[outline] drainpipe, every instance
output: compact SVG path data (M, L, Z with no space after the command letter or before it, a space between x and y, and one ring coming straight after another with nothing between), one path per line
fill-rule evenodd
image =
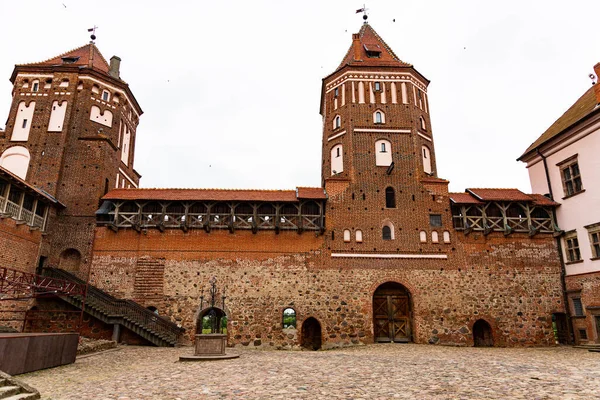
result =
M556 242L558 250L561 267L561 283L563 294L563 303L564 305L568 331L567 344L572 344L573 330L571 315L569 307L566 285L566 268L563 256L562 244L560 237L556 237ZM546 157L540 152L539 148L536 148L536 152L541 158L543 162L549 193L550 199L554 200L553 194ZM553 212L553 221L555 226L557 226L556 212Z

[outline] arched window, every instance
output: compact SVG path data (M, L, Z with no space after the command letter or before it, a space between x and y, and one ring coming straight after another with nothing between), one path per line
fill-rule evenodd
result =
M384 226L382 229L382 236L383 240L392 240L392 235L391 228L388 226Z
M376 166L389 166L392 162L392 150L391 143L386 140L379 140L375 142Z
M331 175L339 174L339 173L343 172L343 148L341 144L338 144L333 147L331 151Z
M286 308L283 312L282 325L283 329L295 329L296 327L296 313L294 309L292 308Z
M420 242L422 243L426 243L427 241L427 235L426 231L420 231L420 235L419 233L420 238Z
M358 243L362 243L363 239L362 231L360 230L356 230L355 235L355 241Z
M385 116L384 112L380 110L376 110L373 114L373 122L376 124L384 124L385 122Z
M431 164L430 151L428 147L426 146L422 146L422 154L423 168L425 173L430 174L432 173L432 168Z
M439 241L438 232L436 231L432 231L431 235L432 239L432 243L438 243Z
M444 231L443 234L443 239L444 243L450 243L450 232L448 231Z
M391 221L387 220L386 219L383 223L382 230L382 236L383 240L394 240L395 238L394 226Z
M346 229L345 229L343 233L343 238L344 242L350 242L351 238L351 234L350 230Z
M395 193L394 189L392 187L388 187L385 189L386 207L387 208L396 208Z
M333 129L336 129L341 127L341 118L338 114L334 119Z
M21 178L25 180L27 174L30 158L30 154L26 147L20 146L14 146L5 150L0 157L0 166L16 175Z

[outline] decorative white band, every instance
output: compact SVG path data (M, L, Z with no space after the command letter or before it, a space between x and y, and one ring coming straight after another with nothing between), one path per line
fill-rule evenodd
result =
M345 129L344 131L341 132L328 138L327 140L330 141L339 137L340 137L346 133Z
M411 133L411 129L387 129L367 128L357 128L353 130L355 131L353 132L369 132L390 133L403 133L407 134Z

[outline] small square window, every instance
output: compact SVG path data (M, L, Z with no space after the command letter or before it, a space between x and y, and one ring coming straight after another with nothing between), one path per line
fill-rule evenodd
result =
M586 329L579 329L579 339L582 340L587 340L588 338Z
M442 225L442 218L440 214L430 214L430 226L433 227L441 227Z
M565 249L568 262L575 262L581 260L581 252L580 254L579 244L576 231L573 231L566 234L564 239L566 244Z
M104 90L102 93L102 100L105 101L109 101L110 99L110 93L108 91Z

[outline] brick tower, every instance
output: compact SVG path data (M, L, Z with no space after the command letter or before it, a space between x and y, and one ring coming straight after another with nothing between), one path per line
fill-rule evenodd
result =
M86 275L89 268L94 234L95 214L102 196L114 187L137 187L140 177L133 168L136 128L142 111L127 84L119 77L120 59L114 55L108 63L93 43L93 42L42 62L15 66L11 79L13 86L13 99L5 131L0 131L0 165L56 198L64 207L51 217L41 256L50 264Z
M366 21L358 33L352 36L352 44L337 70L322 80L321 113L324 122L322 180L330 199L327 211L327 230L333 232L330 238L332 251L389 254L404 253L408 256L447 251L438 244L451 241L451 219L446 198L448 181L437 178L434 146L427 97L428 80L411 65L401 60Z

